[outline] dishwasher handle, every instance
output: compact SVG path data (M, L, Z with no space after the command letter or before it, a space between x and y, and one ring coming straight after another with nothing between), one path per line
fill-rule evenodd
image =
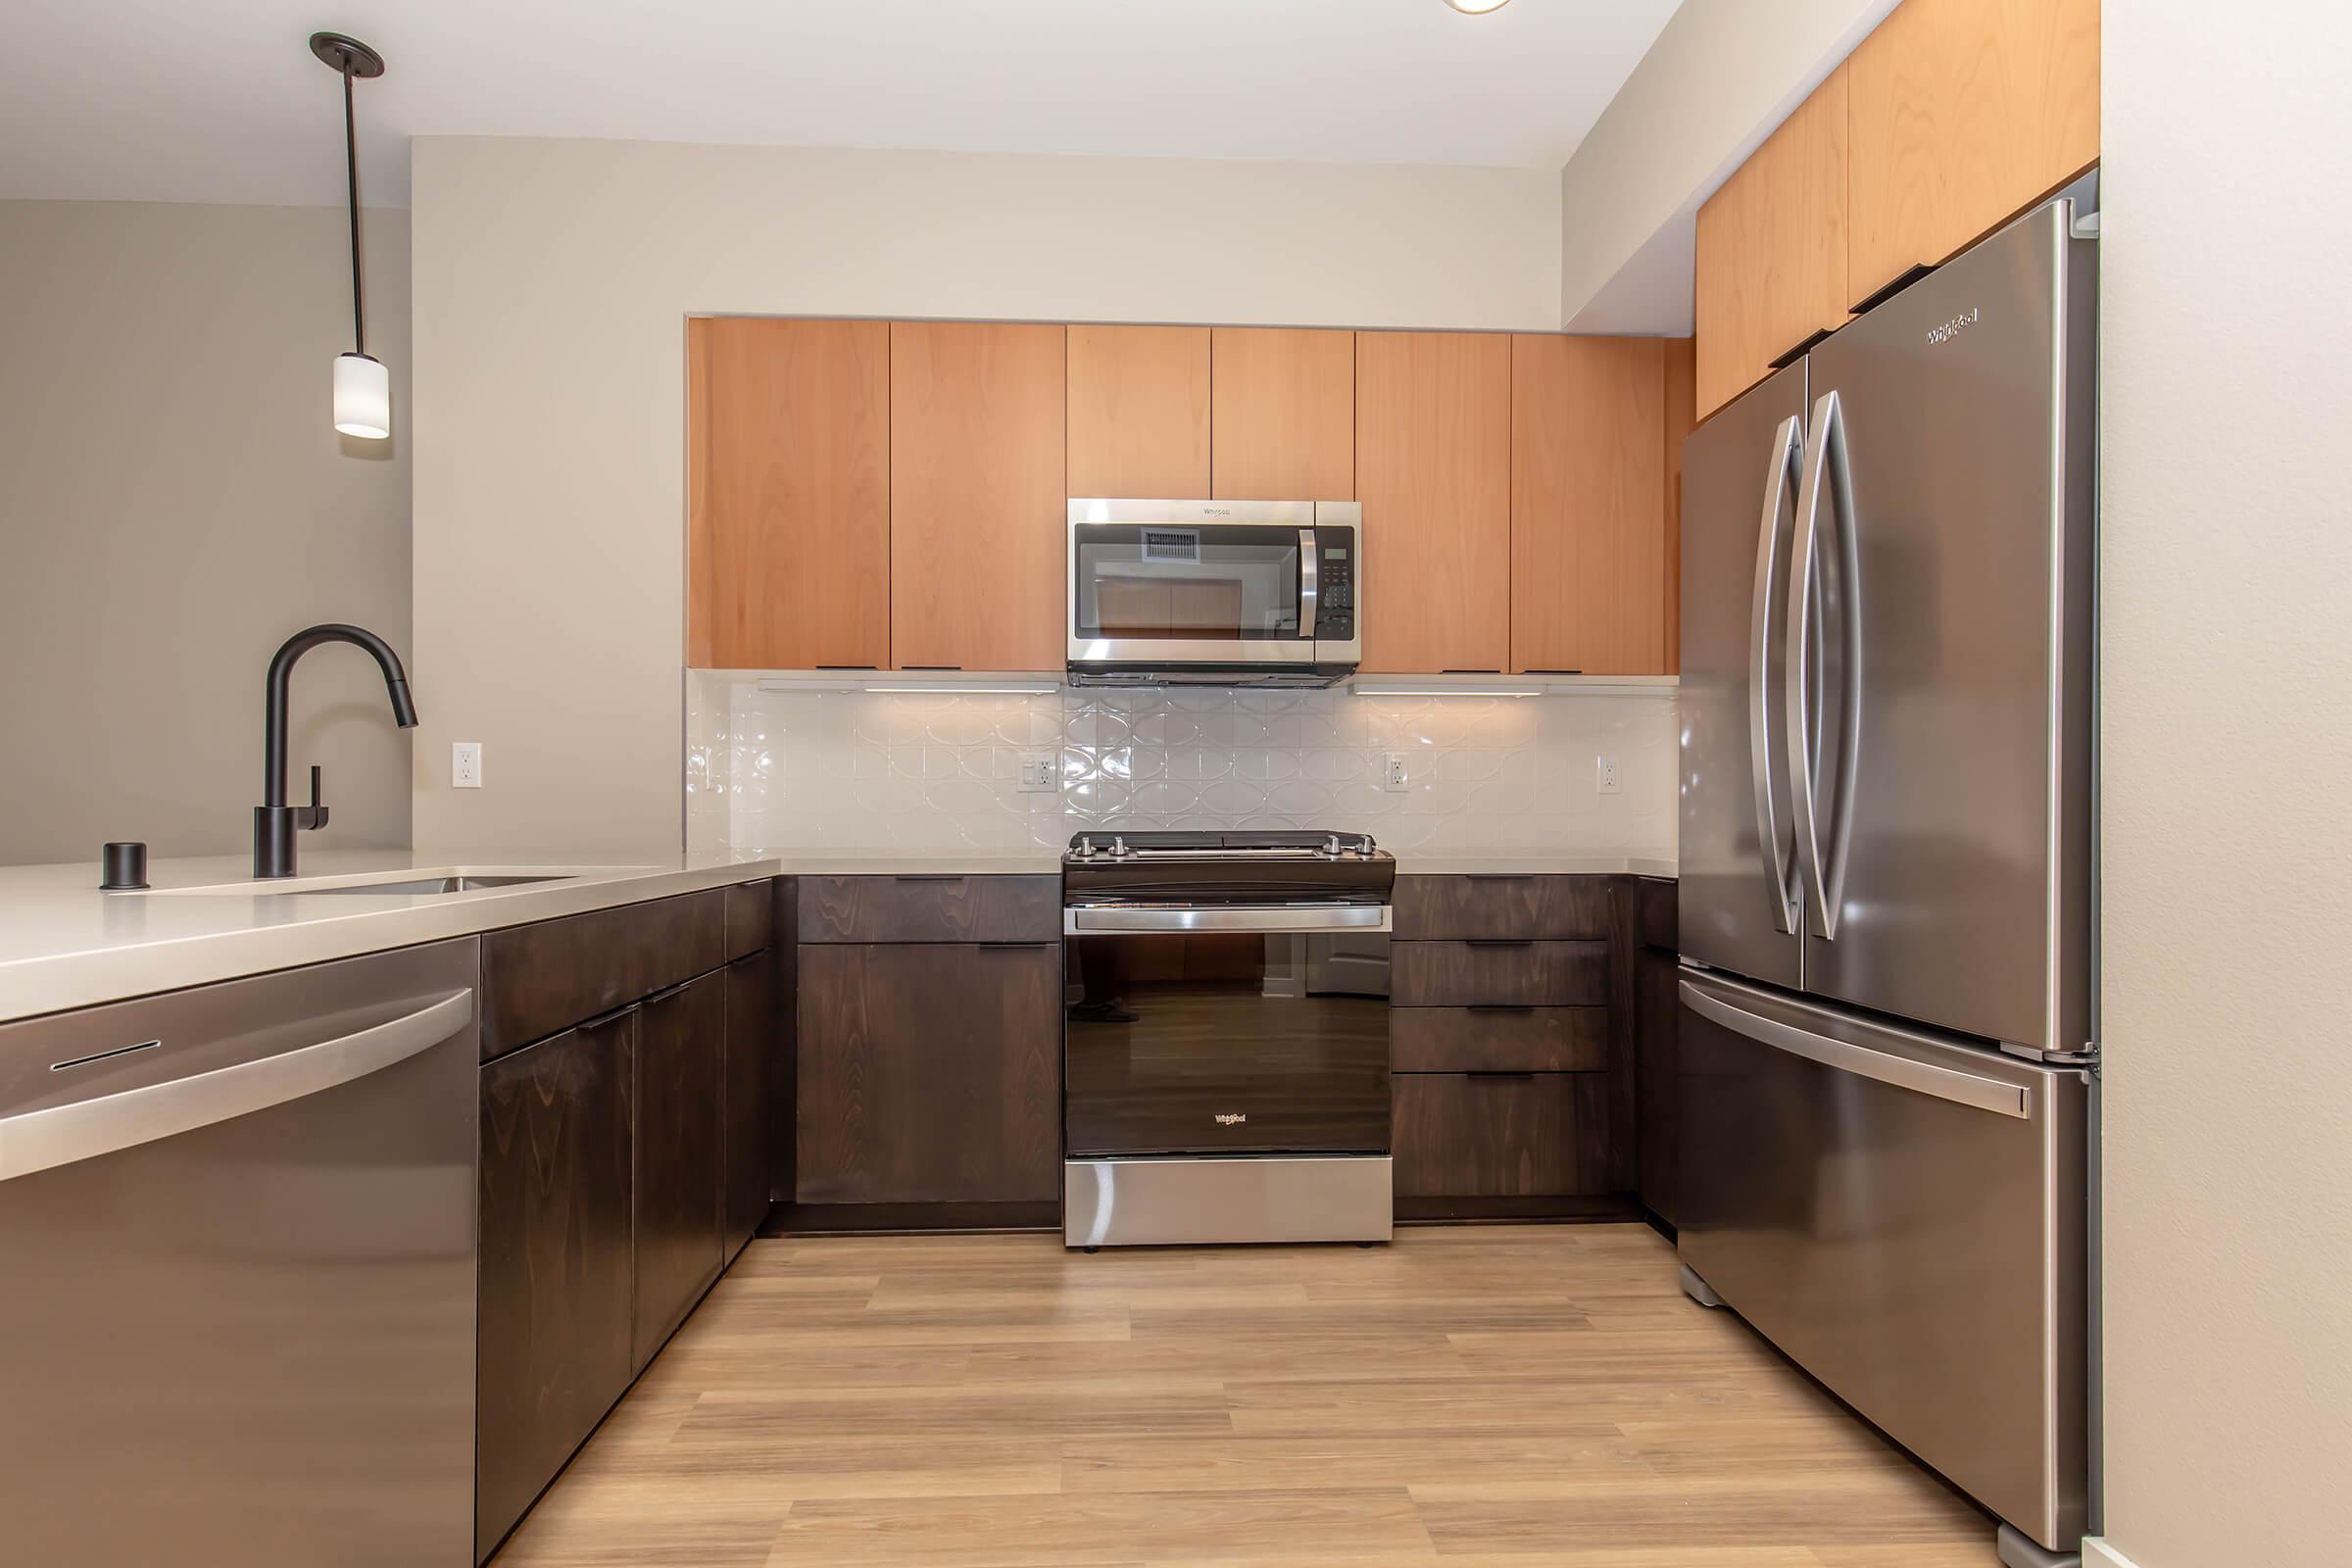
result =
M0 1118L0 1182L126 1150L318 1094L371 1074L415 1056L464 1030L474 1017L474 993L469 988L445 997L417 1010L336 1039L171 1081Z

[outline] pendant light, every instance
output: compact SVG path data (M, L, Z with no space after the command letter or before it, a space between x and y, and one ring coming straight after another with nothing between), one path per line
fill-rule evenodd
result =
M345 122L355 350L338 356L333 365L332 391L333 425L339 433L368 439L388 439L391 429L390 389L388 368L366 352L361 229L353 100L354 80L381 76L385 68L381 56L370 47L345 35L324 31L311 34L309 46L315 57L337 71L342 79Z

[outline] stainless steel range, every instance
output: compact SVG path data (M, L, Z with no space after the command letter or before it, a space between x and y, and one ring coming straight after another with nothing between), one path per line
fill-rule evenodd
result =
M1076 1246L1382 1240L1391 1235L1389 950L1395 860L1366 835L1315 832L1099 832L1074 836L1064 858L1066 1244Z

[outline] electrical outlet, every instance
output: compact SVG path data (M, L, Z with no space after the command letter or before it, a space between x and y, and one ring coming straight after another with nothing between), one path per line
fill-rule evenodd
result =
M452 788L482 788L482 745L477 742L454 742L452 750Z
M1054 754L1024 754L1019 760L1018 793L1047 793L1058 791L1057 760Z
M1599 794L1608 795L1620 793L1620 778L1618 762L1614 757L1604 755L1596 758L1595 791Z
M1389 792L1405 792L1408 787L1407 760L1404 754L1385 754L1383 779L1384 789Z

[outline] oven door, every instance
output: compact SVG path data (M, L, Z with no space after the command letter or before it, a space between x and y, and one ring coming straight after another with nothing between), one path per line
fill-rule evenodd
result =
M1074 1158L1161 1154L1384 1153L1390 1149L1389 912L1384 906L1333 907L1196 908L1074 907L1065 911L1065 1090L1067 1152Z
M1074 664L1312 664L1317 661L1315 630L1321 586L1312 503L1071 502L1068 552L1068 661Z

